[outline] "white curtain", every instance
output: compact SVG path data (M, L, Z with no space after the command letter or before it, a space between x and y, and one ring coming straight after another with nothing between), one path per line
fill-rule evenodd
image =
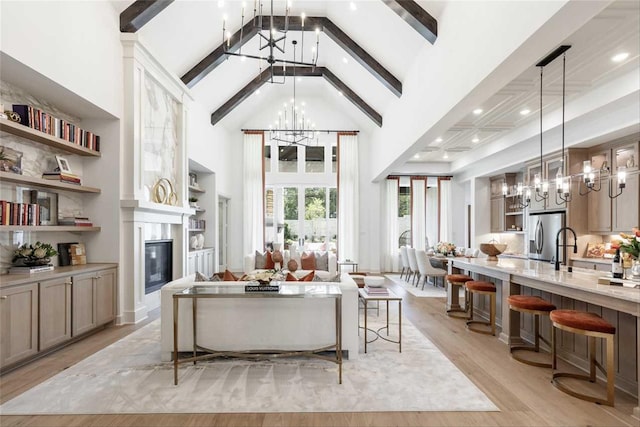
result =
M386 180L386 196L385 207L386 233L383 234L386 238L385 247L386 249L383 254L384 258L384 271L393 272L399 270L398 265L399 248L398 205L398 196L399 180L396 178Z
M451 204L452 192L451 181L448 179L440 179L439 184L440 210L440 241L452 242L452 219Z
M339 161L338 168L339 179L338 180L338 255L340 259L345 259L358 260L359 208L359 199L358 182L359 178L358 157L358 135L338 134L338 146L339 150L338 157Z
M426 193L426 235L429 241L428 245L431 247L435 246L438 242L439 229L438 228L438 188L434 186L435 187L428 187Z
M415 179L411 178L411 200L412 210L411 214L412 228L412 246L417 250L425 250L426 222L426 204L425 200L426 184L426 176L425 178Z
M264 229L263 172L263 145L264 133L244 133L244 165L243 222L244 237L243 248L243 255L252 253L256 250L262 251L264 247L263 235Z

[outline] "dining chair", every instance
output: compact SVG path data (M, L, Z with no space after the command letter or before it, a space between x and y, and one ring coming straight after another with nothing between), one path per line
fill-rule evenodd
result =
M413 276L412 283L415 287L415 279L418 277L419 273L416 256L416 252L415 248L407 248L407 253L410 267L411 275L410 277Z
M443 278L443 281L447 273L447 271L443 269L433 267L431 263L429 258L424 250L416 250L416 255L417 263L420 275L417 282L416 287L420 282L420 278L424 279L422 287L423 291L428 277L434 277L434 287L436 283L435 279L439 277Z
M402 265L402 269L401 271L400 278L402 278L403 274L404 274L408 275L410 270L410 266L407 253L407 246L401 246L400 249L400 257Z

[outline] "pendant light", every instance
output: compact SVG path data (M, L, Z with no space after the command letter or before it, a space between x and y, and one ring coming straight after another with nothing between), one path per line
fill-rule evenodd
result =
M543 104L542 100L543 92L543 72L544 66L539 63L540 71L540 146L540 172L534 175L535 200L538 202L542 202L548 198L548 181L544 177L543 152L543 129L542 125L543 109Z
M568 170L566 160L567 157L565 153L565 105L566 59L566 50L563 54L562 83L562 119L561 142L562 146L561 150L562 158L562 165L556 176L556 204L567 203L571 201L571 195L570 191L571 183L571 177ZM562 171L563 169L567 176L563 178Z

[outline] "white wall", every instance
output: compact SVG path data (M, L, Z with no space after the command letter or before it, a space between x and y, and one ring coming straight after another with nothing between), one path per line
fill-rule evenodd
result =
M541 2L500 1L486 2L455 1L447 3L438 21L439 35L435 45L423 48L403 84L403 97L385 114L383 127L373 135L372 148L375 154L372 163L372 173L376 178L386 175L390 169L400 165L421 148L432 142L472 109L516 77L529 66L606 6L607 2L567 2L563 1ZM393 147L387 143L394 140Z
M0 40L0 49L26 65L115 116L120 118L122 107L122 53L119 35L119 17L108 1L1 1L0 6L1 25Z

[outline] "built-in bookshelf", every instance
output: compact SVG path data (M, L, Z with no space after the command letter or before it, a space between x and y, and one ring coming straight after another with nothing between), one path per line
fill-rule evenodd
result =
M33 142L41 144L73 154L84 156L100 157L101 153L97 151L89 149L68 141L45 133L6 119L0 119L0 130L29 140Z
M91 187L80 185L70 184L58 181L26 176L7 172L0 172L0 181L18 184L29 187L34 187L50 189L54 189L82 193L99 193L102 191L98 188Z

